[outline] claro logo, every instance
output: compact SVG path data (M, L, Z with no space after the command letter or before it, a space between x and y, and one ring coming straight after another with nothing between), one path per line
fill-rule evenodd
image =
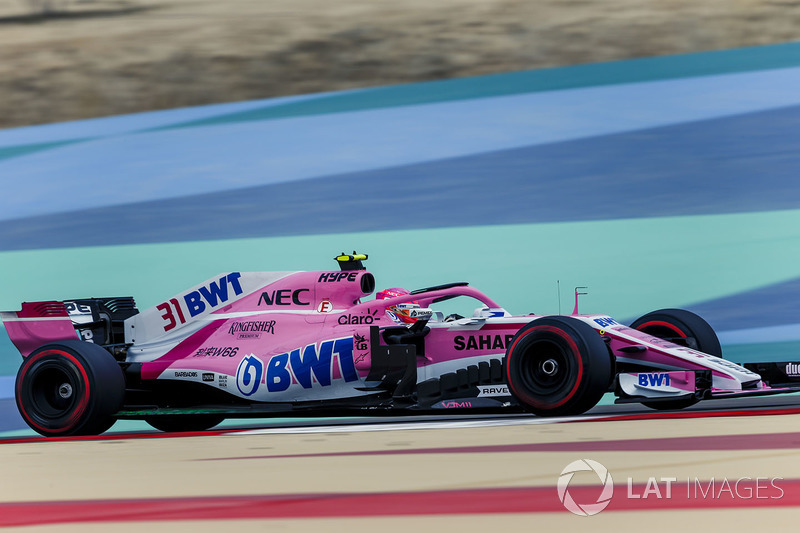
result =
M365 325L373 324L373 322L380 319L380 317L375 317L371 315L365 315L361 316L357 315L343 315L338 318L338 324L343 325L358 325L367 324Z

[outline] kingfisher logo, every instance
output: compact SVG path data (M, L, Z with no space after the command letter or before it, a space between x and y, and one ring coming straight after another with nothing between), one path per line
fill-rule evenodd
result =
M611 475L603 465L590 459L581 459L571 463L564 468L558 480L557 487L559 499L567 510L574 514L581 516L592 516L604 510L609 504L612 498L614 485ZM574 475L579 472L594 472L598 477L602 490L596 501L577 503L569 493L569 485Z

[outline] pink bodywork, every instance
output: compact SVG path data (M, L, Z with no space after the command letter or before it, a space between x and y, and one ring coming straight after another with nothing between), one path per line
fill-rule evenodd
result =
M70 319L63 302L52 301L48 302L41 302L23 303L20 312L2 312L2 319L9 337L22 356L26 357L38 347L58 340L79 339Z
M394 304L419 300L423 305L436 298L453 295L470 296L490 307L498 307L495 302L479 291L470 287L455 287L426 293L422 300L419 295L404 295L393 298L361 302L361 298L369 295L362 290L361 279L365 272L301 272L291 274L226 304L204 318L205 325L183 338L166 352L142 363L142 379L176 379L203 380L203 373L214 374L214 383L220 387L220 374L227 392L264 401L282 401L313 397L339 397L355 394L356 386L362 386L371 366L368 344L371 327L400 327L387 316L386 309ZM426 338L426 357L417 357L420 368L443 362L463 359L463 355L451 348L458 329L436 328ZM503 350L480 350L469 355L502 357ZM135 340L146 352L148 344L159 345L160 338ZM255 386L243 382L247 369L261 381ZM528 320L501 327L510 336ZM279 375L291 379L290 386L270 380Z
M503 309L482 292L467 286L456 286L379 300L360 301L374 291L374 277L365 271L246 273L233 272L212 278L125 321L129 362L140 363L143 380L164 379L201 382L241 397L259 401L287 401L357 396L367 394L364 382L371 367L369 343L371 327L400 327L385 313L388 307L417 300L423 309L435 305L435 301L445 297L466 296L477 300L488 309ZM503 311L500 316L473 317L452 322L430 322L423 355L417 356L418 382L483 361L502 359L511 338L523 325L541 316L510 316ZM609 338L609 349L616 355L660 368L679 370L712 370L717 390L741 390L748 371L732 363L676 345L626 327L603 315L572 315ZM9 335L24 357L45 342L78 338L62 303L43 315L27 310L3 315ZM635 346L645 347L636 353L621 350Z

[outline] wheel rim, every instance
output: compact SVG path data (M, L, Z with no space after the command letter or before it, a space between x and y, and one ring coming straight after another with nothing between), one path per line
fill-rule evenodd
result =
M78 359L70 352L54 349L31 354L21 368L17 383L17 404L23 417L32 428L43 434L68 434L83 422L89 403L89 390L88 375Z
M60 418L67 415L75 408L78 397L76 392L80 386L74 374L66 370L60 365L52 363L43 363L31 377L31 398L34 410L38 414L43 418L51 420Z
M524 385L532 392L537 395L546 396L557 394L567 387L571 387L570 379L572 372L572 365L568 350L560 343L545 338L531 343L531 344L520 357L520 376Z

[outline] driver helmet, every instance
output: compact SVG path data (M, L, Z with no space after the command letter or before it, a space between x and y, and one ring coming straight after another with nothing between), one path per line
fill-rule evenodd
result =
M397 323L412 324L417 321L417 317L411 314L417 315L412 310L419 309L421 305L416 301L402 303L387 307L386 310L389 317ZM401 288L390 288L381 291L376 294L376 299L387 299L410 294L409 290Z
M407 289L399 288L390 288L378 292L376 295L376 299L386 299L406 295L411 294Z

